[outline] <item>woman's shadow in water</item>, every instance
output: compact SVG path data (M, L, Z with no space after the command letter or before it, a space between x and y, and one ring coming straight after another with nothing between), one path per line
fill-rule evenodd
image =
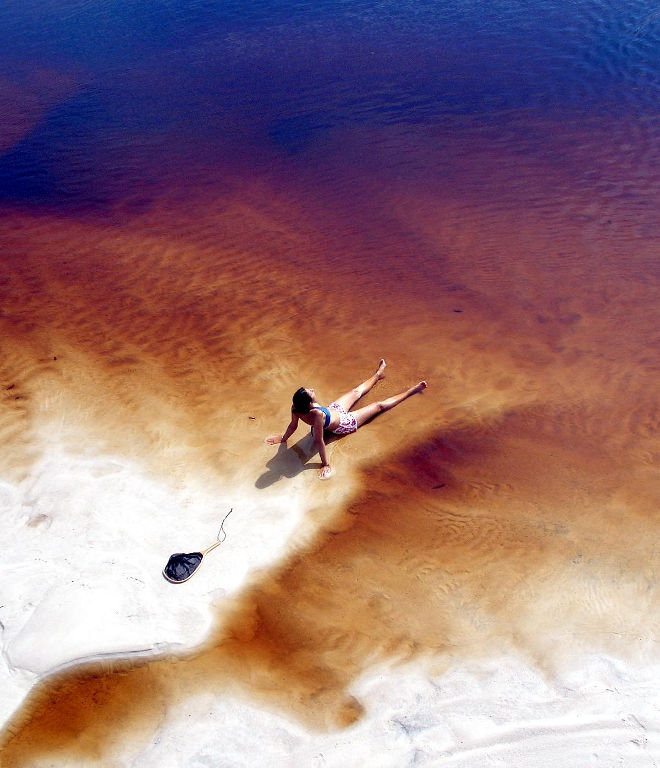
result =
M259 477L255 483L255 487L259 489L265 489L284 478L292 478L304 471L321 469L321 462L308 463L318 452L311 430L307 435L302 438L294 445L290 447L283 443L279 443L276 455L266 463L268 470ZM324 432L324 441L327 446L343 437L329 432Z

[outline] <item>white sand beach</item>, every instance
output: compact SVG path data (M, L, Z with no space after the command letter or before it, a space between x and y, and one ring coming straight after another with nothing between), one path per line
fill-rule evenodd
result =
M248 681L209 686L203 669L181 674L187 652L203 644L225 607L263 569L267 571L283 554L308 546L302 531L315 538L310 520L323 518L317 506L331 484L316 483L312 472L292 478L265 499L246 486L228 491L225 498L196 487L179 493L145 476L138 466L114 456L74 457L52 447L21 483L2 485L4 526L2 548L12 561L3 585L2 719L19 735L5 747L3 765L58 766L116 765L116 766L253 765L653 765L660 750L657 642L629 619L638 612L629 604L609 630L620 636L618 646L636 650L624 658L600 649L591 650L580 636L581 621L566 622L566 616L547 617L554 623L563 660L548 670L515 645L467 660L460 645L438 654L409 648L410 659L387 661L376 652L373 666L367 662L342 695L359 701L359 718L351 725L312 728L273 703L254 701ZM231 504L226 541L206 559L190 582L172 586L159 575L171 551L194 550L213 541L218 521ZM81 679L76 670L89 661L99 679L81 686L83 695L68 702L69 716L63 721L56 714L62 703L67 713L67 685L51 690L49 682L57 672ZM154 693L137 697L130 672L112 671L118 657L138 658L155 672L148 682L137 680ZM26 724L15 716L31 691L41 689L48 709ZM331 643L333 653L355 653L355 643L373 647L375 638L346 636ZM127 681L118 710L103 692L114 676ZM591 584L591 597L602 600L620 588ZM286 684L286 677L272 672L272 685ZM274 691L274 700L287 702L287 690ZM79 707L81 719L71 718L70 706ZM462 610L473 614L475 608L468 600ZM428 575L418 565L417 580ZM313 692L305 706L314 707Z

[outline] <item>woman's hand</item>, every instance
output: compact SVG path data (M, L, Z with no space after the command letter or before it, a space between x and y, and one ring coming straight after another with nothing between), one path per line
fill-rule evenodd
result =
M285 442L285 441L282 436L276 435L271 435L266 438L266 443L270 445L280 444L281 443Z
M334 475L334 469L332 469L330 465L323 465L320 470L318 476L320 480L324 480L328 479Z

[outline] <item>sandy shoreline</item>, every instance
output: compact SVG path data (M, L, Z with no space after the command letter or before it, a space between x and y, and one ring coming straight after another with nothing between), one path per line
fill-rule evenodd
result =
M485 758L535 767L558 760L650 759L658 745L653 592L643 595L633 569L643 546L617 526L620 546L630 549L631 558L609 556L596 539L604 517L592 486L581 490L600 513L576 523L543 512L536 521L527 506L519 523L512 522L514 493L500 488L509 504L506 519L479 511L482 497L492 493L471 468L464 486L460 467L468 445L460 430L403 457L380 456L380 470L370 465L369 450L354 470L349 469L346 443L335 446L335 459L344 473L363 475L358 485L318 484L313 467L303 473L300 452L288 451L277 464L274 449L259 442L251 473L224 495L202 475L178 489L118 455L71 455L51 442L23 481L1 486L5 520L3 550L16 553L12 568L16 578L3 583L3 718L19 739L4 746L6 765L52 765L94 764L111 756L118 766L177 765L222 749L233 766L253 764L255 756L291 764L341 765L347 759L394 766L414 758L422 764L474 765ZM171 586L159 575L169 553L210 544L225 510L232 506L227 541L186 585ZM524 442L516 449L522 423L514 421L497 439L508 448L487 471L521 479L532 475L537 462ZM468 495L473 512L462 520L450 512L435 541L421 500L432 490L449 493L440 509ZM64 722L70 722L71 684L82 709L83 744L62 737L50 702L63 706ZM63 671L38 694L31 724L11 716L33 685L59 667ZM110 683L122 705L122 747L106 731L114 712L113 699L89 708ZM522 555L493 556L495 544L520 547ZM118 656L138 650L146 663L124 665ZM413 492L405 480L414 466L420 487ZM480 585L470 597L469 581L481 569ZM609 588L601 575L612 568L616 583ZM89 678L87 661L104 656ZM506 603L501 628L491 622ZM390 486L374 507L373 491ZM465 572L459 556L464 548L471 568ZM556 543L559 560L547 559ZM505 604L485 603L504 594ZM265 617L271 605L278 624ZM520 462L527 453L532 474ZM292 624L299 611L304 624ZM423 612L431 604L438 615Z

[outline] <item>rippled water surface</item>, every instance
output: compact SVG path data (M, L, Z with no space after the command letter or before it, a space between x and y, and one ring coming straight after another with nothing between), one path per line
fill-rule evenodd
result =
M427 378L430 390L330 449L337 476L352 476L358 490L327 531L239 598L206 651L177 667L187 687L220 685L219 667L264 699L319 727L346 725L359 716L359 705L345 697L351 682L377 660L425 657L441 665L463 655L484 657L515 646L544 668L581 648L629 654L631 643L658 636L657 474L660 182L660 12L652 2L470 2L179 2L46 0L4 4L0 16L0 239L3 267L0 284L3 474L23 479L41 454L40 429L53 424L69 448L115 452L140 460L164 481L204 476L225 485L239 474L263 492L287 479L291 459L255 453L265 434L285 429L291 392L305 383L328 401L367 376L382 355L390 362L383 395ZM96 715L81 708L101 684L113 688L102 720L140 691L139 723L175 675L155 664L103 682L87 672L61 680L38 701L62 701L63 721L75 710L93 735ZM56 716L35 704L16 733L15 752L64 744Z

